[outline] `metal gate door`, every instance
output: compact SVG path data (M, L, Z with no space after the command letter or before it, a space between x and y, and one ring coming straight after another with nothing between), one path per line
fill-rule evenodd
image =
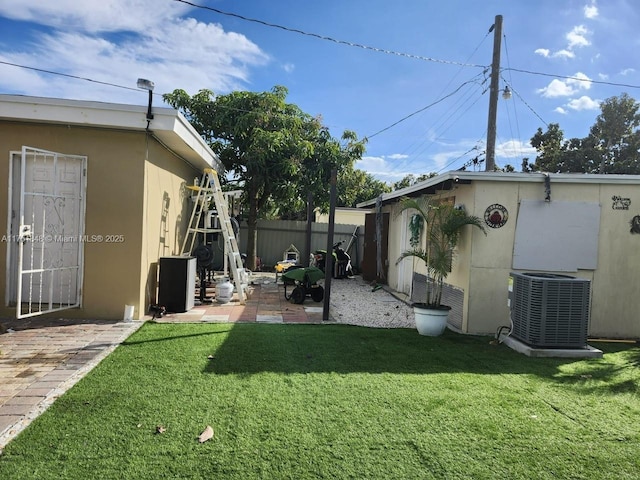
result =
M20 162L20 206L19 211L17 301L16 317L23 318L80 306L82 286L86 175L87 157L61 154L23 146Z

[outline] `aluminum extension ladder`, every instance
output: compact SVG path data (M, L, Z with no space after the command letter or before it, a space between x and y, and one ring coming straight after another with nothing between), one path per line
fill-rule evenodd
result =
M224 196L216 170L209 168L205 168L199 185L187 186L191 190L197 192L194 202L194 207L192 211L187 232L181 250L183 256L191 254L199 234L215 233L221 232L224 240L225 260L225 274L226 270L227 258L235 286L238 299L241 304L245 303L246 296L244 288L248 283L247 273L243 265L236 237L233 229L228 207L228 203ZM218 228L208 228L206 223L200 226L203 212L207 212L210 200L213 200L220 224Z

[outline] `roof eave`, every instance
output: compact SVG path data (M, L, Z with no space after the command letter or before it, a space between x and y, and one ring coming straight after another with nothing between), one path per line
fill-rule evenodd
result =
M147 107L143 106L86 101L12 95L0 95L1 112L0 119L29 122L83 126L97 128L107 128L140 131L147 131ZM161 107L153 107L152 112L154 117L149 123L149 132L171 150L197 169L209 167L222 170L222 165L218 157L181 113L171 108Z
M397 201L401 198L437 193L441 191L450 190L454 185L469 184L473 181L518 182L544 182L544 177L549 176L552 182L590 184L605 184L610 183L640 185L640 175L594 174L568 173L558 173L552 174L540 172L527 173L517 172L476 172L450 171L396 191L382 194L382 204L388 204ZM377 200L376 198L357 204L357 208L370 208L375 206Z

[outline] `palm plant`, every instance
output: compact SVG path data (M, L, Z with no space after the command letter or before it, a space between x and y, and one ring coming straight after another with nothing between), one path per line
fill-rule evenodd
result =
M425 301L424 306L437 309L444 308L441 303L444 281L451 270L454 255L460 236L461 231L464 226L469 225L477 227L486 234L482 221L479 217L467 214L463 209L457 209L452 203L436 203L429 197L424 196L417 198L403 198L400 203L401 212L407 210L414 210L422 220L426 228L426 249L415 245L410 249L402 252L397 263L408 257L416 257L423 261L426 267L428 275Z

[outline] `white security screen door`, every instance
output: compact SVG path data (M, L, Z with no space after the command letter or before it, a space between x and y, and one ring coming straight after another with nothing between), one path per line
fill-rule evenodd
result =
M23 147L20 162L20 192L17 241L17 291L16 318L25 318L80 306L83 268L83 248L87 157L63 154Z

